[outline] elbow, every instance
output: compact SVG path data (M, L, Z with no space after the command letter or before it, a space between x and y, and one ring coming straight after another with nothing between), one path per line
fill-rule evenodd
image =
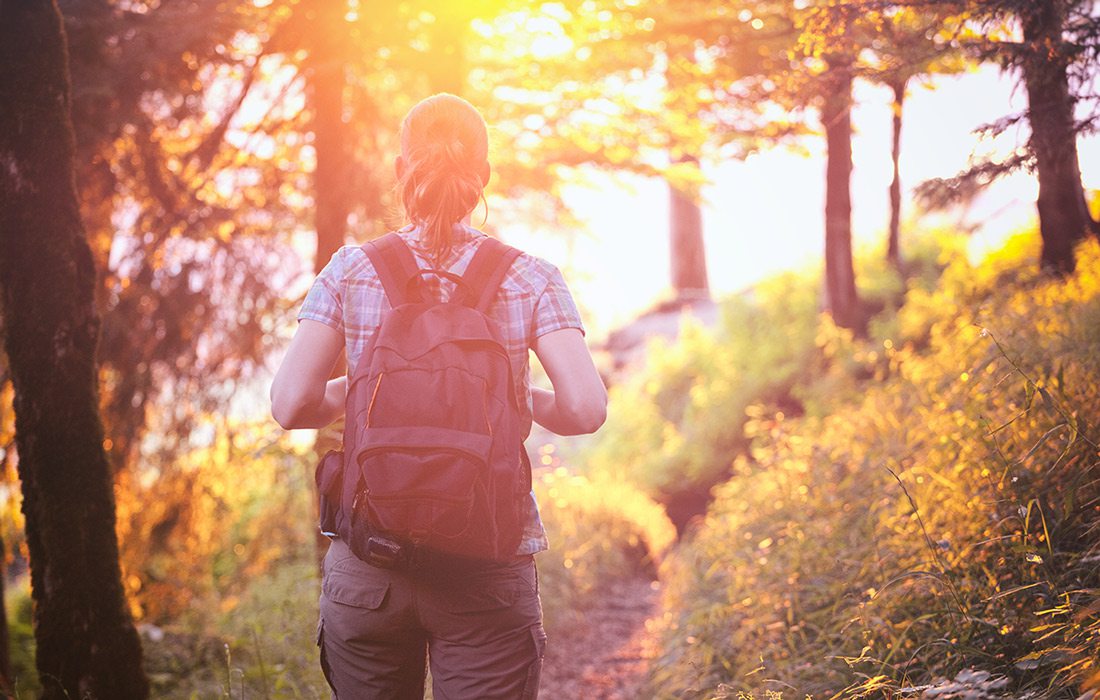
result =
M285 430L290 430L296 428L296 414L290 409L277 401L272 401L271 408L271 415L278 425Z
M604 424L607 415L606 404L601 406L590 411L584 418L583 428L581 434L589 434L594 433Z
M293 414L284 412L281 408L277 408L275 404L272 405L271 415L278 425L285 430L290 430L296 427Z
M303 422L304 404L300 401L296 401L284 391L279 391L276 385L273 384L270 396L271 402L271 416L285 431L304 427Z
M605 423L607 412L607 405L606 396L601 400L594 400L572 406L568 410L569 421L574 428L574 435L589 434L596 432Z

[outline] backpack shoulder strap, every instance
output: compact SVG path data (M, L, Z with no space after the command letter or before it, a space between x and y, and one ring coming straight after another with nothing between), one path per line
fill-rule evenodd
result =
M410 288L409 281L420 272L412 252L396 232L390 232L377 239L363 244L362 248L374 266L390 304L393 307L420 301L418 287Z
M465 300L467 304L484 313L488 310L508 270L517 257L521 254L520 250L505 244L494 238L487 236L479 245L475 254L462 277L470 292L470 297Z

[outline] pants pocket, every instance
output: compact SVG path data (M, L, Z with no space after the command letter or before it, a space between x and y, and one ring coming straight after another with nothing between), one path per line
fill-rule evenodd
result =
M530 665L521 698L525 700L537 700L544 658L547 636L542 624L530 628L535 651L535 658Z
M324 622L323 618L319 618L316 635L316 644L319 650L320 663L323 675L332 692L332 697L336 699L336 692L331 675L331 668L327 658L324 643Z

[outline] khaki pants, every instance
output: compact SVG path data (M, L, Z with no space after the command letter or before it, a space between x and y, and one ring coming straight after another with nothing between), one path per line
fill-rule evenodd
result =
M336 698L340 700L422 699L427 665L430 660L435 700L522 700L536 698L546 637L543 627L534 557L519 557L514 561L468 571L420 573L379 569L360 561L340 539L333 541L324 560L318 634L322 668Z

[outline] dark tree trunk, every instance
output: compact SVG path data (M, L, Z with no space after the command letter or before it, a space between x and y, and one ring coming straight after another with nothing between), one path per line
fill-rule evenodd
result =
M825 280L826 304L836 325L861 333L863 320L860 301L856 292L851 239L851 202L850 183L852 168L851 118L852 98L852 79L851 61L842 57L830 57L824 80L825 91L822 112L827 148L825 221Z
M901 268L900 243L901 193L900 170L900 147L904 104L906 92L907 79L898 79L890 84L894 96L892 108L893 116L892 147L892 155L893 177L889 190L890 208L890 216L887 251L887 260L896 270Z
M0 193L0 284L7 350L15 392L16 436L35 613L36 660L45 698L93 698L125 700L148 697L148 683L143 673L140 643L127 608L120 579L112 483L98 410L95 353L99 323L94 306L95 267L80 221L73 177L73 140L66 49L60 16L54 2L0 0Z
M1021 12L1025 46L1022 67L1028 98L1028 117L1032 132L1030 147L1035 157L1039 189L1037 204L1042 242L1040 263L1043 269L1059 274L1069 274L1075 267L1074 246L1088 231L1092 224L1083 192L1076 140L1077 133L1074 116L1074 100L1069 91L1065 53L1062 43L1064 12L1060 0L1037 0Z
M308 106L312 115L311 128L316 159L314 175L314 210L317 241L315 271L320 272L344 241L350 209L350 198L352 138L345 117L344 93L346 84L346 60L344 55L348 25L344 18L345 3L328 0L312 0L305 10L308 18L309 57L306 66Z
M677 299L701 299L710 297L703 234L701 209L694 196L678 189L670 183L670 261L671 283Z

